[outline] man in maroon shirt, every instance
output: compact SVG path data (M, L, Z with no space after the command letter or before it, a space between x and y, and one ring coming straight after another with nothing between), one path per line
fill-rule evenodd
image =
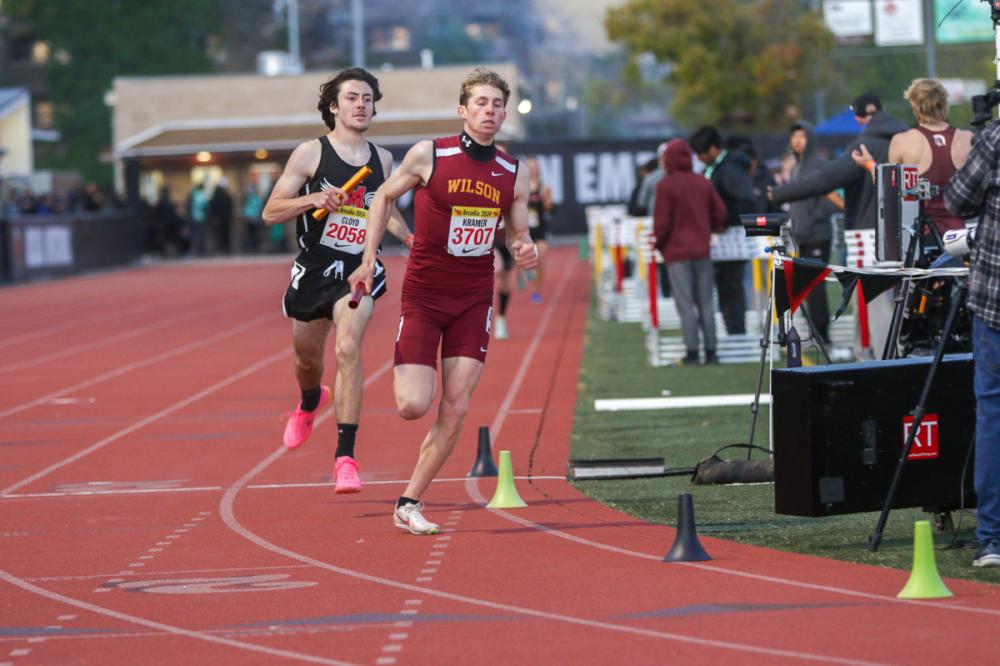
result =
M500 219L505 220L507 245L517 264L526 270L537 264L537 251L528 234L529 176L512 157L496 149L493 142L505 119L510 90L506 82L494 72L477 68L461 85L458 113L465 123L461 135L418 143L408 151L400 167L380 186L370 209L365 252L360 267L348 278L353 290L359 283L371 290L377 248L386 227L388 215L398 197L416 187L414 240L402 289L400 326L396 344L394 386L398 411L404 419L419 419L431 409L437 386L437 348L441 347L442 393L437 419L424 439L413 474L394 511L394 525L415 534L435 534L440 528L423 517L422 495L452 451L459 436L472 393L480 377L489 341L493 280L493 242Z

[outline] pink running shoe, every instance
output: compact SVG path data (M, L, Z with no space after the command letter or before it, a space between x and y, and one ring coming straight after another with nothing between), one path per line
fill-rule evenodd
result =
M355 460L349 456L336 457L334 474L335 482L335 493L340 494L358 493L362 491L362 486L359 474L359 469Z
M304 443L311 434L315 417L321 407L330 400L332 393L330 387L323 385L321 389L320 401L315 410L308 412L301 409L301 402L293 412L289 413L283 438L284 444L288 449L295 449Z

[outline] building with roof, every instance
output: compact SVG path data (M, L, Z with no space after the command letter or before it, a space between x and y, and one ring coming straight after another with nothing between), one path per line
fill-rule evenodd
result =
M3 151L0 161L0 174L5 177L14 176L28 177L33 170L33 161L32 130L30 96L25 88L0 88L0 147Z
M225 176L238 200L252 186L265 197L295 145L328 132L316 107L320 85L327 81L333 72L311 72L292 76L224 75L116 78L108 101L113 105L113 157L118 188L152 202L161 186L167 186L176 202L182 201L196 182L212 185ZM383 96L369 134L373 141L386 147L402 149L422 139L456 133L462 128L457 112L460 83L474 66L464 65L426 69L412 68L375 71ZM488 65L507 79L512 91L502 138L515 140L523 137L523 123L517 111L518 71L513 64Z

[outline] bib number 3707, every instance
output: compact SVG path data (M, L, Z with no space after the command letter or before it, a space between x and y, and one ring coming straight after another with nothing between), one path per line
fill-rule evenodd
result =
M491 252L496 228L500 213L500 208L485 208L461 206L453 206L448 241L448 252L454 256L465 257L476 257L485 255Z

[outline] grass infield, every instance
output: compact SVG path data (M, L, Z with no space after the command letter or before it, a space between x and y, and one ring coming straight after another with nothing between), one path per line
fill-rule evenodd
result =
M573 431L572 458L584 459L664 457L667 468L691 467L723 445L748 441L751 415L748 407L721 407L632 412L594 412L594 399L658 397L668 390L671 396L752 393L756 387L757 364L692 367L651 368L647 361L641 325L600 321L591 307L583 358ZM912 568L913 521L931 517L917 509L896 509L890 514L879 553L868 552L867 541L877 522L878 512L818 518L777 515L774 511L773 484L695 486L687 475L655 478L574 482L579 489L601 502L649 522L676 526L677 495L684 491L692 492L699 534L777 549L905 570ZM978 569L971 565L975 550L967 548L944 549L956 536L955 532L934 532L936 562L942 576L1000 584L1000 568ZM969 511L953 514L959 540L974 541L975 516ZM769 437L768 408L762 405L754 442L767 448ZM721 455L729 460L745 455L745 450L731 450Z

